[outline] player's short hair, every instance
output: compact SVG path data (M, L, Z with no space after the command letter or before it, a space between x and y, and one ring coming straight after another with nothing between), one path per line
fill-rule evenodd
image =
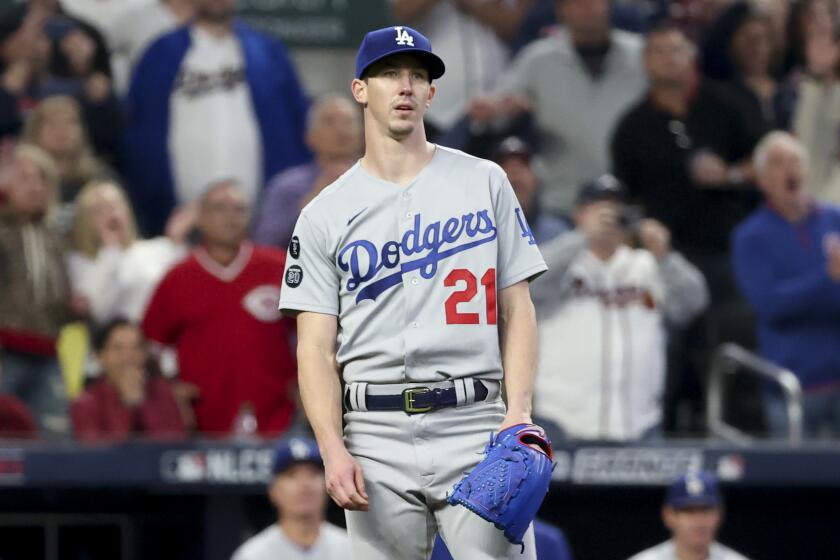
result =
M334 103L346 103L353 111L354 118L360 118L359 112L351 99L344 95L332 92L324 94L316 98L307 112L306 125L307 131L314 127L321 112L328 106Z
M787 132L779 130L775 130L765 135L759 142L754 150L752 160L755 173L759 174L765 169L771 150L778 146L784 146L789 148L799 154L803 162L807 165L809 160L808 154L805 148L797 138Z
M95 353L100 354L107 344L111 336L117 329L125 327L133 328L139 331L139 327L134 323L126 318L122 317L117 317L109 321L97 329L92 336L92 345Z
M210 182L205 188L198 199L199 207L204 207L206 204L209 198L214 192L223 188L234 188L244 195L244 190L242 184L238 179L231 177L227 178L217 179Z
M652 38L673 33L677 33L683 37L691 49L692 55L696 55L697 51L696 45L694 43L687 35L683 29L670 20L663 19L650 27L645 34L645 40L644 49L646 53Z

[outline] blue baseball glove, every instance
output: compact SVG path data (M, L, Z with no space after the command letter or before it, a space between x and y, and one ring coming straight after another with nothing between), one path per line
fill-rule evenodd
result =
M455 485L447 500L450 505L461 504L502 530L509 542L523 546L523 536L536 514L548 490L551 474L555 466L551 444L543 429L533 424L517 424L490 436L490 441L485 450L485 458L467 475Z

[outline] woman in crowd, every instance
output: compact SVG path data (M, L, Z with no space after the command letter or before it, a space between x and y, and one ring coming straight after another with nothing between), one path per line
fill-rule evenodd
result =
M28 143L38 146L49 154L57 164L60 177L59 199L63 203L70 203L78 194L82 186L94 179L106 177L112 174L105 164L96 157L88 138L87 132L79 105L73 98L64 96L54 96L46 99L39 104L28 117L22 138Z
M186 238L195 221L195 211L192 206L174 213L167 228L167 236L146 240L138 239L135 218L123 190L116 182L108 180L95 180L84 187L76 199L77 210L73 227L74 250L69 254L69 266L71 281L75 290L89 301L91 318L97 323L104 323L117 317L123 317L135 322L141 319L152 293L160 280L172 265L186 255Z
M60 329L81 307L72 297L66 273L62 239L51 219L56 197L58 173L55 165L49 156L37 147L19 144L15 149L11 162L5 165L3 186L5 203L0 210L0 357L0 392L14 395L26 404L36 417L42 436L60 436L68 432L66 393L56 352L56 342Z

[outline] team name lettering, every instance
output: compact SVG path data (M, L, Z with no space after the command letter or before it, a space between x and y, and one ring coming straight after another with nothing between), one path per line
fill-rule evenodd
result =
M416 270L426 279L432 278L437 272L439 262L453 255L492 241L496 238L497 229L487 210L482 210L441 221L432 222L423 227L421 214L415 214L412 228L405 232L400 241L388 241L380 247L368 240L361 239L349 243L340 250L337 257L338 267L350 275L345 286L351 293L367 283L357 294L357 303L365 299L375 300L382 292L400 283L403 274ZM390 270L398 267L400 271L368 284L383 269ZM419 258L406 262L401 262L403 256L408 258L414 255L423 255ZM468 242L455 245L465 237Z

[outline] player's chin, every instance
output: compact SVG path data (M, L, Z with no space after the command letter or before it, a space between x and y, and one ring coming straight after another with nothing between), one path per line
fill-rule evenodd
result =
M389 128L392 136L397 137L405 137L411 134L417 126L417 124L411 120L399 119L395 119L390 123Z

